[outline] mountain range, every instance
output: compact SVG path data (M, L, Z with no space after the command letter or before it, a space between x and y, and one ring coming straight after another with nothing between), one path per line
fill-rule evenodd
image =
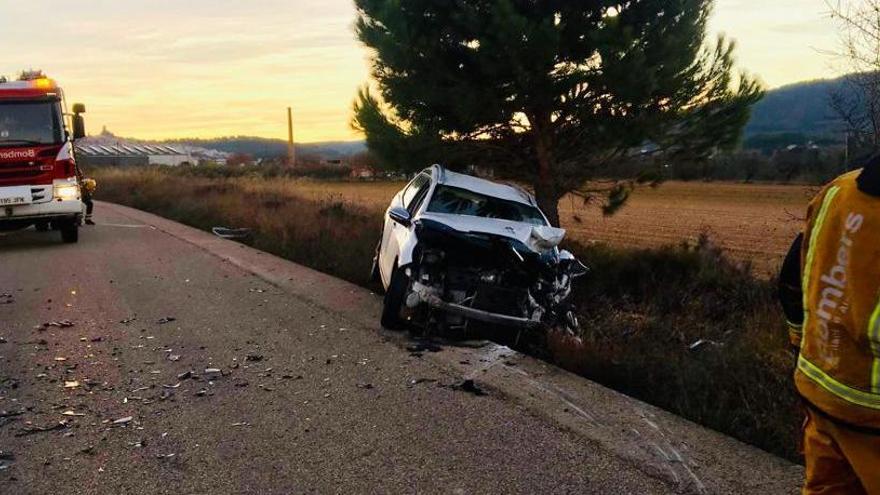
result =
M839 124L830 105L830 96L847 88L842 78L801 82L769 90L763 99L754 106L751 118L744 131L744 147L769 150L790 144L801 144L811 141L824 144L840 142L842 137ZM176 144L211 149L229 153L243 153L257 157L272 157L285 155L287 151L287 142L283 140L246 136L232 136L209 139L179 139L164 141L160 144ZM354 155L367 149L364 141L334 141L320 143L296 144L297 153L301 155L313 155L328 159L339 159Z

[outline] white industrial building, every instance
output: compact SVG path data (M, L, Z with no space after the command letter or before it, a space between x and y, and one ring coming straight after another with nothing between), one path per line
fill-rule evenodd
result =
M175 147L163 145L134 144L120 142L104 144L94 144L78 143L76 147L77 159L82 161L86 165L142 166L147 165L153 165L176 166L196 163L192 155Z

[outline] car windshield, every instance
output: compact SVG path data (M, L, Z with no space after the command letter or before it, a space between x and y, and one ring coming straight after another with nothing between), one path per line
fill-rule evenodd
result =
M0 147L28 145L55 144L62 142L63 138L62 122L57 102L53 101L29 102L0 102Z
M439 185L436 190L427 208L427 212L463 215L499 219L527 223L535 225L546 225L546 221L540 211L535 207L513 201L506 200L481 194L461 188L443 185Z

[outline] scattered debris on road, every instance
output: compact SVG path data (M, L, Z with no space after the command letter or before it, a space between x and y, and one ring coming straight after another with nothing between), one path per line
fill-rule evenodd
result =
M488 395L471 379L466 379L461 384L453 385L452 389L463 391L478 396L483 396Z
M233 228L218 226L212 228L212 233L215 235L224 239L239 241L248 241L252 239L253 235L252 230L247 228Z
M15 435L18 437L26 436L39 433L50 432L64 429L68 427L68 423L65 421L61 421L50 426L46 426L30 425L22 428L20 432Z
M12 466L15 462L15 456L12 452L0 451L0 471L7 469Z
M439 380L436 379L428 378L416 378L409 381L411 386L417 385L423 383L435 383Z
M112 424L121 426L125 425L129 423L133 420L133 416L128 416L126 417L120 418L113 421Z
M166 316L168 317L163 317L156 321L157 324L161 325L176 321L176 317Z
M34 327L35 330L42 331L47 329L51 327L64 328L69 328L75 325L72 321L66 319L59 321L52 321L46 322Z

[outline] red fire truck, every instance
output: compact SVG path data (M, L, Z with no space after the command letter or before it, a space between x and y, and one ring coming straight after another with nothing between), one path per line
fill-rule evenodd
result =
M78 241L78 231L83 215L78 169L75 160L73 142L85 135L83 115L85 108L80 104L73 105L71 114L67 114L63 92L53 80L40 75L11 83L0 77L0 231L26 228L33 225L38 231L58 230L64 242L73 243Z

